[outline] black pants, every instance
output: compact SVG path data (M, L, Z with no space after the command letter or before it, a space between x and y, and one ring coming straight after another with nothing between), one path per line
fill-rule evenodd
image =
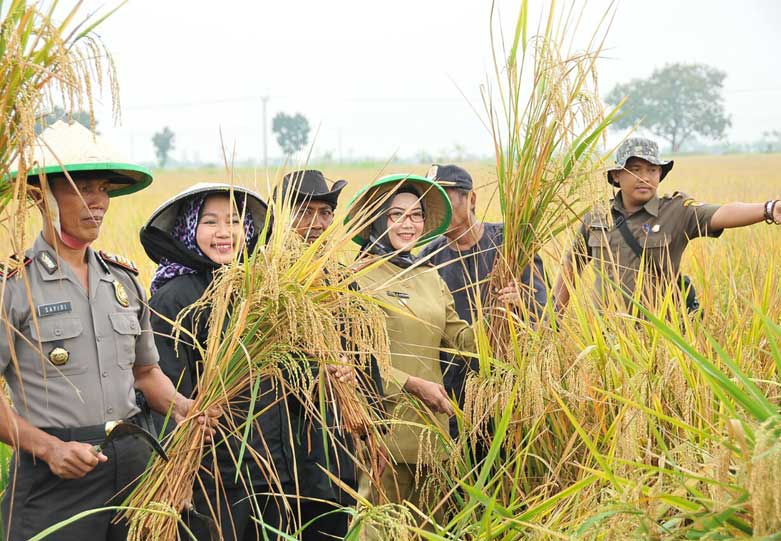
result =
M348 529L349 515L334 504L320 502L302 501L301 506L301 526L309 525L302 532L300 539L303 541L325 541L342 539L346 536Z
M198 541L222 540L229 541L247 541L264 540L275 541L278 537L274 529L285 532L287 524L287 515L283 498L264 494L269 491L267 487L253 489L257 493L248 495L245 486L222 488L218 494L212 485L207 487L206 495L200 487L195 488L193 499L193 507L199 514L185 513L183 520ZM192 539L188 533L182 531L180 537L184 540Z
M63 479L54 475L46 463L24 452L15 453L10 465L9 483L2 502L3 540L16 541L26 540L49 527L87 510L121 504L146 466L151 451L141 442L129 437L111 443L102 451L108 458L107 462L99 464L82 479ZM49 538L63 541L104 540L117 541L127 539L127 529L126 524L111 524L116 512L104 511L84 517L52 534ZM61 439L81 441L92 444L99 444L103 441L102 427L98 427L93 437L68 438L64 433Z

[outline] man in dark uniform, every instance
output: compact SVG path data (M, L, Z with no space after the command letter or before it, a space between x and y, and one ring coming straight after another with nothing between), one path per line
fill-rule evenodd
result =
M328 438L324 445L322 424L311 421L301 410L301 430L295 437L302 444L298 447L296 460L299 472L301 524L311 523L302 533L301 540L341 539L348 533L349 512L336 512L337 506L350 507L355 505L355 500L333 482L324 471L328 470L355 491L358 487L357 468L353 461L355 451L351 435L337 428L333 412L327 407L324 420L328 429ZM290 197L293 217L292 228L309 244L316 242L327 228L332 224L340 193L347 184L346 180L338 180L329 186L322 172L315 170L298 170L285 175L282 184L282 197ZM367 371L357 371L344 355L342 365L329 364L326 368L336 380L356 384L359 391L365 393L369 406L381 414L382 381L375 359Z
M10 482L2 503L2 518L7 540L22 540L85 510L120 504L149 459L149 449L139 438L116 439L101 449L108 421L134 422L139 418L134 389L141 390L152 409L165 413L170 407L175 419L185 419L193 402L179 394L158 367L145 293L136 278L137 271L128 260L94 251L90 246L97 238L112 196L128 194L146 186L153 180L148 170L116 160L84 126L59 122L42 134L37 167L27 181L38 185L43 177L48 185L36 198L43 215L43 230L23 259L4 271L0 339L0 369L7 385L12 404L0 395L0 441L16 448L9 473ZM88 515L54 534L57 539L125 539L126 526L111 523L114 513L109 511ZM73 184L64 175L60 162L70 174Z
M640 270L644 270L640 299L652 305L668 285L679 280L680 262L690 240L700 237L719 237L724 229L747 226L763 221L772 224L781 224L781 202L774 200L756 204L732 203L721 205L705 204L679 192L661 197L657 195L658 186L673 167L674 162L661 160L656 142L643 138L630 138L617 149L615 165L607 171L607 182L620 189L611 203L609 216L595 210L585 215L573 245L564 260L561 273L553 290L558 310L563 310L570 298L570 289L575 272L580 272L587 262L594 260L600 267L597 278L597 290L601 297L611 285L602 278L607 277L619 285L622 291L629 295L635 294Z
M504 223L485 223L476 217L476 196L471 175L464 169L455 165L441 165L433 164L427 176L443 186L451 200L453 211L449 229L445 234L426 245L420 255L434 265L452 293L458 315L469 323L473 323L478 297L482 307L488 303L490 275L503 242ZM518 306L519 312L536 317L546 303L547 295L541 258L535 254L533 267L528 265L520 274L520 283L506 286L496 293L501 301ZM463 408L465 380L469 369L462 358L442 353L443 383L449 395L454 395ZM455 418L451 418L450 429L452 437L457 436L457 424Z

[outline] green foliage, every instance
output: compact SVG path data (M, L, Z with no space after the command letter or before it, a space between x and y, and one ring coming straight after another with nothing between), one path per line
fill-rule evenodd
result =
M280 147L282 148L286 155L292 154L302 149L307 145L310 128L309 122L302 114L288 115L280 111L273 119L272 124L272 130Z
M639 123L641 127L670 142L673 152L678 152L682 144L695 135L717 139L722 138L731 121L725 110L722 93L726 73L708 65L675 63L657 69L646 79L636 79L615 86L605 99L608 104L616 105L626 98L622 117L614 124L618 128L630 128Z
M160 132L156 132L152 137L152 141L155 147L155 151L160 167L165 167L169 156L169 152L175 148L174 144L175 134L167 125Z

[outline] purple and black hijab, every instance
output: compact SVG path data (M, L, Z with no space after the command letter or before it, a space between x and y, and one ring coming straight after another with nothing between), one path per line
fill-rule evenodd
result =
M141 242L150 258L158 264L150 288L153 294L168 281L179 276L204 272L211 272L220 266L208 258L197 245L196 232L206 198L217 193L227 193L224 188L209 190L202 190L164 206L156 212L141 232ZM237 206L244 215L243 228L246 242L250 247L254 245L258 231L265 218L266 204L257 196L237 191L234 193ZM251 205L247 195L254 199ZM260 211L263 216L256 216Z

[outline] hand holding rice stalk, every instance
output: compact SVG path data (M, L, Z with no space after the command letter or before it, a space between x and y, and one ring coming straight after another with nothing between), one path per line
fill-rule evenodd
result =
M268 484L274 487L274 467L246 444L245 426L238 426L230 412L231 400L252 390L249 412L253 412L259 381L266 380L299 400L308 414L314 417L323 412L323 400L329 401L340 423L348 430L372 433L374 426L365 404L358 397L354 386L328 378L316 378L323 383L320 394L314 392L315 374L328 372L323 366L340 363L340 356L347 356L359 369L368 364L372 353L384 367L390 362L382 312L363 295L351 288L354 275L339 267L336 257L339 249L354 233L340 236L332 230L327 236L331 242L306 245L283 222L289 218L284 207L275 213L275 228L269 243L260 247L244 261L223 267L201 300L192 310L209 307L209 332L193 412L219 407L227 412L217 440L230 437L242 440L242 450L268 474ZM170 462L155 461L126 503L128 509L125 513L131 524L131 539L176 539L180 512L190 501L194 479L209 448L195 414L176 427L168 447ZM185 314L180 314L178 327Z

